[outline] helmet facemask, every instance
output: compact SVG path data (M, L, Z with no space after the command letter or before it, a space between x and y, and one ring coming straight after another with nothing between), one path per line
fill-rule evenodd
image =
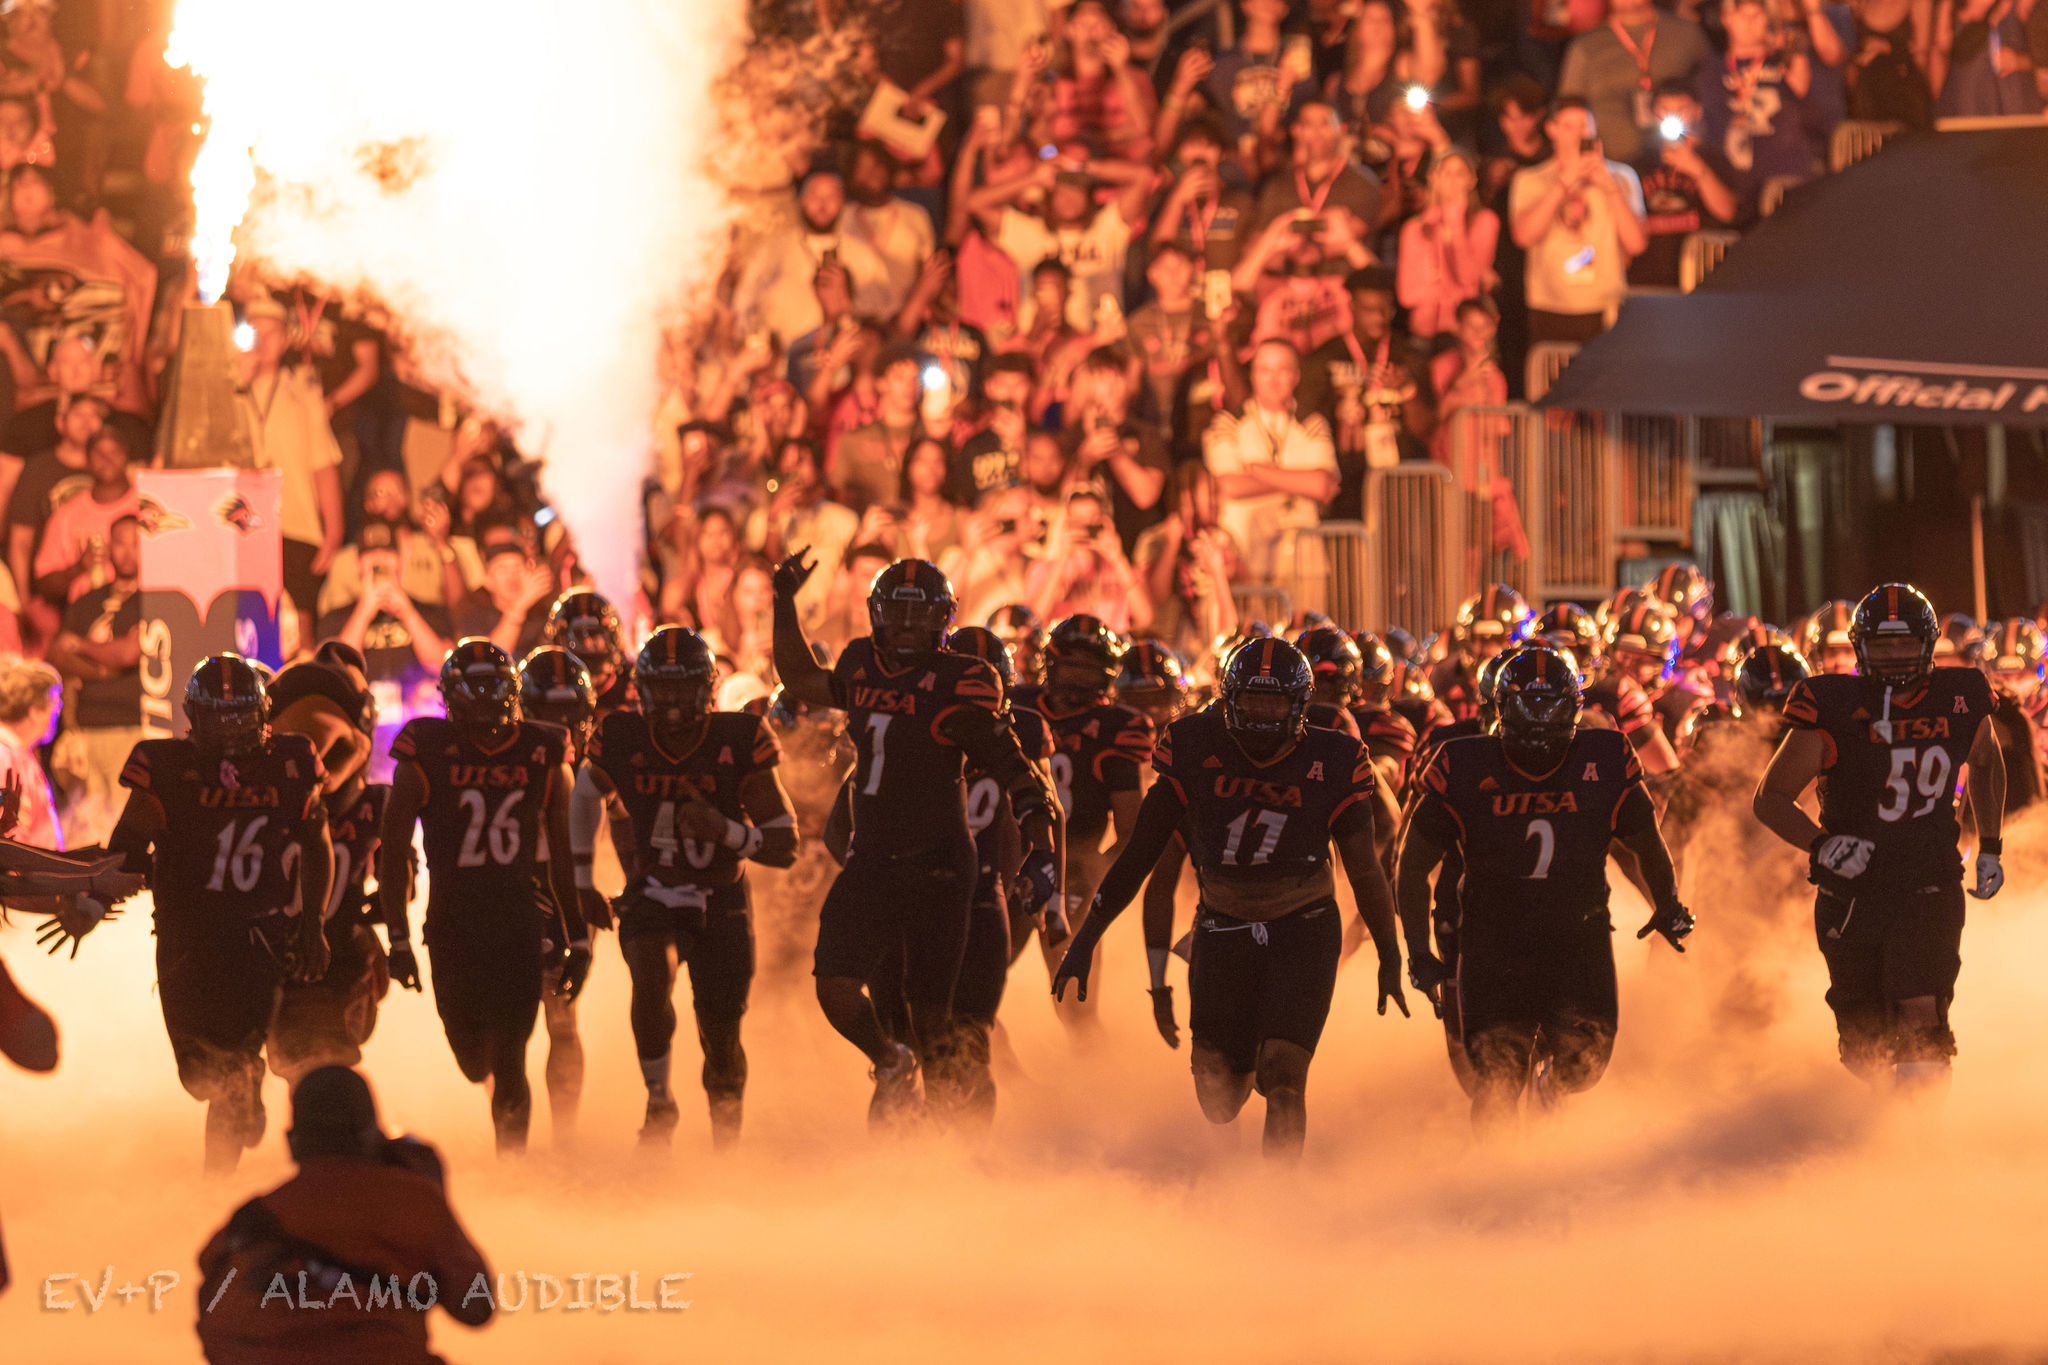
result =
M1498 700L1499 733L1505 754L1516 767L1533 776L1546 776L1564 761L1577 732L1579 712L1578 700L1566 689L1547 687L1504 688Z
M267 707L259 697L230 700L186 700L190 740L208 757L230 758L254 753L262 748L269 735Z
M951 602L924 600L921 592L916 599L887 599L873 606L871 625L876 652L887 663L901 668L910 666L942 650L953 616Z
M712 704L712 682L706 676L642 678L639 683L640 706L654 740L666 751L678 755L693 746Z
M449 719L468 731L486 747L496 747L508 741L519 721L518 684L515 676L480 662L467 668L444 688L444 702Z
M1887 621L1869 634L1859 636L1855 644L1858 671L1896 689L1906 689L1917 685L1927 677L1932 668L1933 642L1920 636L1903 621Z
M1267 759L1279 753L1299 736L1302 724L1302 706L1279 686L1259 686L1259 680L1252 680L1226 699L1226 723L1242 749L1254 759Z

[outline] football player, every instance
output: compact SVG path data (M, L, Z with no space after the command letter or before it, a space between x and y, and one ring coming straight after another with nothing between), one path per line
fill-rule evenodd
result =
M632 675L620 615L607 598L591 590L577 589L562 593L551 606L542 633L542 644L568 650L587 668L595 697L596 723L613 710L632 703Z
M1450 632L1455 652L1432 669L1429 678L1432 693L1449 708L1454 720L1468 720L1478 713L1477 682L1479 668L1490 658L1525 637L1535 620L1520 592L1505 584L1494 584L1461 604Z
M1693 921L1677 897L1673 872L1632 746L1612 731L1579 728L1580 688L1574 667L1554 650L1536 646L1505 662L1497 678L1498 733L1451 740L1432 758L1403 843L1397 886L1414 982L1433 997L1454 971L1429 952L1430 874L1453 848L1463 853L1456 976L1463 1045L1474 1074L1473 1120L1483 1135L1513 1122L1525 1089L1544 1108L1597 1082L1611 1055L1618 1017L1605 864L1611 842L1619 840L1633 851L1653 892L1654 914L1637 937L1658 931L1679 948Z
M187 739L143 740L131 753L119 779L131 792L107 847L123 854L130 871L146 871L154 898L159 1001L184 1088L208 1105L205 1149L208 1172L232 1171L243 1148L256 1146L264 1133L263 1054L285 979L313 983L327 974L328 951L321 911L328 901L333 859L321 794L325 776L313 744L302 735L271 733L268 695L257 669L239 655L222 653L197 665L186 688Z
M586 895L580 904L556 905L550 870L536 877L535 893L543 935L542 1019L549 1040L544 1072L548 1091L552 1132L563 1142L574 1136L586 1063L577 1020L578 996L562 989L567 944L557 942L556 927L565 920L573 926L588 919L587 912L603 904ZM596 724L596 690L588 671L578 656L561 646L541 645L530 651L519 663L521 713L525 718L562 727L569 737L568 757L572 772L581 772ZM610 927L609 912L598 908L598 920L588 928Z
M604 806L614 798L624 803L632 833L624 861L630 878L618 912L619 941L632 982L631 1022L648 1101L641 1142L669 1143L681 1112L670 1090L671 1049L677 1021L672 999L679 963L688 964L715 1150L727 1148L739 1138L747 1065L740 1034L756 963L745 862L785 868L794 863L799 839L790 801L779 780L780 746L764 718L711 710L718 666L707 643L692 630L666 626L649 637L632 670L640 707L609 713L590 743L590 759L577 779L571 826L576 884L591 895L591 857Z
M361 1059L361 1047L374 1031L379 1004L390 992L387 956L375 933L370 883L388 785L364 781L378 721L378 703L365 675L362 656L347 644L329 642L309 661L286 667L268 686L275 733L303 735L317 747L326 776L324 801L334 868L325 916L329 969L317 983L286 982L267 1048L270 1067L291 1084L321 1065L355 1066Z
M546 852L569 848L569 737L559 727L520 716L518 669L507 653L484 638L459 640L443 661L438 684L448 716L413 718L390 746L396 766L380 834L379 894L390 947L390 976L407 989L420 990L420 972L410 939L407 863L415 823L422 828L429 884L423 938L429 952L436 1007L459 1069L474 1084L487 1084L498 1151L524 1151L532 1108L525 1056L540 1004L545 958L536 878L549 876L557 908L579 904L570 861ZM590 967L589 927L571 923L558 911L553 940L566 946L562 990L578 994Z
M1013 704L1041 714L1055 742L1049 770L1064 818L1066 860L1063 884L1065 916L1069 922L1078 920L1106 869L1129 839L1141 800L1155 734L1148 716L1116 700L1115 687L1127 648L1123 640L1096 616L1079 614L1057 622L1047 637L1044 686L1017 688ZM1069 1001L1059 1012L1070 1026L1093 1022L1094 1010ZM1066 944L1041 941L1048 973L1058 965ZM1018 933L1012 952L1023 951L1023 925L1012 925ZM1113 829L1115 842L1105 853L1102 843Z
M1158 749L1158 776L1144 800L1134 835L1108 873L1054 978L1056 999L1070 983L1087 993L1095 947L1110 922L1130 903L1170 839L1180 836L1196 869L1201 898L1190 955L1190 1025L1196 1094L1206 1116L1216 1124L1232 1122L1255 1088L1267 1099L1263 1146L1269 1158L1298 1159L1305 1139L1307 1073L1327 1016L1343 944L1330 857L1333 841L1379 954L1378 1007L1383 1015L1390 1000L1406 1014L1390 893L1376 855L1369 811L1378 779L1370 758L1356 738L1305 723L1313 679L1307 659L1285 640L1247 641L1224 663L1220 701L1173 724Z
M1351 715L1388 791L1398 793L1406 791L1409 766L1418 739L1413 725L1391 705L1397 665L1387 645L1373 632L1359 631L1352 636L1361 658Z
M1802 623L1797 633L1800 651L1816 673L1838 675L1854 674L1859 668L1852 636L1855 605L1843 599L1826 603Z
M1755 793L1753 810L1765 827L1810 857L1810 876L1816 886L1815 931L1829 974L1827 1001L1836 1017L1840 1058L1852 1072L1867 1079L1893 1078L1907 1088L1945 1086L1956 1045L1947 1017L1958 973L1965 906L1956 809L1957 773L1964 768L1977 837L1975 897L1988 900L2003 884L2000 837L2005 803L2005 776L1989 681L1976 669L1933 666L1938 621L1929 600L1911 585L1890 582L1873 590L1853 611L1849 630L1857 673L1817 675L1795 685L1784 706L1789 731ZM1818 823L1799 803L1817 781L1821 791Z
M1008 646L1012 661L1012 671L1018 685L1036 685L1043 680L1046 631L1038 615L1027 605L1012 604L998 608L988 616L984 625Z
M993 777L1012 804L1026 848L1020 869L1023 910L1056 914L1059 879L1053 794L1021 749L1003 711L1002 680L987 663L942 649L956 608L951 585L936 567L923 560L899 560L875 576L868 595L871 635L851 641L829 672L818 664L804 638L794 599L816 567L799 551L780 564L775 575L775 661L786 695L809 706L846 711L858 758L848 785L852 830L845 862L820 912L814 970L820 1007L834 1027L871 1061L876 1082L870 1123L886 1127L916 1105L918 1053L885 1034L868 986L894 947L903 953L901 992L920 1051L928 1062L953 1043L953 999L970 926L979 862L967 815L964 765ZM1057 938L1063 924L1040 931Z
M950 1067L926 1073L927 1100L946 1117L967 1119L984 1128L992 1119L997 1095L990 1059L998 1012L1012 959L1012 927L1030 932L1029 918L1014 926L1009 902L1028 900L1028 893L1012 896L1011 889L1024 853L1022 829L1002 782L970 765L966 773L968 822L976 844L979 865L968 936L954 997L955 1042L947 1051ZM955 629L946 640L947 650L986 662L1010 686L1013 668L1011 647L988 628L968 626ZM1041 714L1028 708L1004 707L1022 752L1049 784L1055 741Z

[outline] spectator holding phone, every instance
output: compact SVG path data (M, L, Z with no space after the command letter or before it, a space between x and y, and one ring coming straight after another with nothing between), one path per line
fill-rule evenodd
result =
M1026 575L1026 601L1043 620L1057 620L1080 612L1097 616L1119 633L1146 629L1151 623L1152 609L1143 584L1117 540L1103 497L1086 487L1070 495L1063 516L1054 524L1046 552Z
M1418 338L1428 339L1453 330L1458 304L1492 292L1499 281L1493 265L1500 232L1499 217L1479 203L1477 170L1469 153L1452 146L1439 153L1429 173L1427 207L1404 224L1400 236L1398 292L1401 303L1409 310L1409 331Z
M1714 59L1706 33L1696 21L1657 7L1652 0L1610 0L1606 24L1582 32L1567 48L1556 90L1559 106L1573 99L1581 101L1604 135L1608 153L1621 163L1633 164L1645 155L1653 126L1652 107L1655 88L1665 81L1692 78L1702 62Z
M1550 160L1516 174L1510 186L1510 223L1514 240L1526 251L1526 291L1531 342L1585 342L1610 326L1627 291L1627 265L1647 247L1641 184L1632 168L1606 157L1591 108L1583 98L1559 99L1544 126L1553 151Z
M1067 419L1058 439L1074 479L1092 486L1111 511L1111 521L1120 545L1134 545L1137 535L1161 516L1159 505L1170 461L1157 430L1131 419L1132 378L1122 353L1105 347L1091 351L1074 377L1072 396L1062 413Z
M1645 201L1646 250L1629 264L1630 285L1674 288L1679 285L1683 241L1693 231L1733 226L1741 215L1738 197L1730 185L1733 175L1715 148L1700 137L1703 110L1692 84L1673 81L1659 88L1654 106L1660 123L1653 156L1637 168Z

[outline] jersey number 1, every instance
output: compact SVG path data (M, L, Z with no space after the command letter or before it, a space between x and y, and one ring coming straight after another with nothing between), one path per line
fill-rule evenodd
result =
M878 795L883 771L886 730L893 716L882 713L870 713L867 719L867 726L871 739L869 762L869 776L862 789L864 795Z

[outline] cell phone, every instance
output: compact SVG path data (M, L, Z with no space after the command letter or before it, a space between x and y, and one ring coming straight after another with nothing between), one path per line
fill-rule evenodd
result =
M1593 137L1586 137L1581 140L1580 147L1580 151L1584 153L1590 153L1596 150L1599 145L1598 139Z
M1202 282L1204 310L1207 316L1213 319L1220 316L1230 305L1233 293L1230 272L1222 269L1209 269L1204 272Z
M1312 237L1321 235L1327 226L1327 220L1319 216L1308 218L1297 218L1291 222L1291 231L1300 236Z
M995 522L995 533L1000 536L1007 536L1015 533L1018 528L1018 522L1014 519L1003 519Z

